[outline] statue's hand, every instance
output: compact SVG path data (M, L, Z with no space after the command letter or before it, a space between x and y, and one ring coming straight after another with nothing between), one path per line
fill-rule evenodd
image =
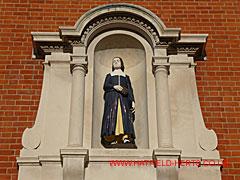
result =
M132 101L132 107L131 110L133 114L135 111L135 103L136 102Z
M121 92L123 89L123 87L119 85L115 85L114 88L116 90Z

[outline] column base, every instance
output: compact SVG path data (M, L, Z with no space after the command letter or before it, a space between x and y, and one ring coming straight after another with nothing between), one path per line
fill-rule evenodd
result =
M89 160L88 149L80 148L82 147L76 148L78 147L68 147L65 149L61 149L60 152L61 160L63 168L63 180L84 180L85 170L85 166L86 168Z
M158 148L160 149L155 149L153 152L153 160L155 160L155 166L157 170L157 180L177 180L178 178L178 173L179 163L181 159L181 150L179 150L172 148Z

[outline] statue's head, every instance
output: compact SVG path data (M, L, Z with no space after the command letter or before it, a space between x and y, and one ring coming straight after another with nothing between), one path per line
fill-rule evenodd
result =
M124 69L125 69L123 61L121 57L114 57L112 60L112 71L114 71L116 69L121 69L124 73Z

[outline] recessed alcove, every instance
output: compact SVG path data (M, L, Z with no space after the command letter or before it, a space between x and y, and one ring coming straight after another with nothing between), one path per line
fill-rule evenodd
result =
M125 73L130 76L134 92L135 99L136 105L136 110L134 126L136 135L136 144L139 149L145 149L149 148L149 130L148 103L147 80L147 66L151 66L151 61L147 62L147 55L151 55L151 49L146 40L140 36L132 32L121 30L116 31L112 31L104 33L91 42L89 48L89 74L92 73L93 83L92 114L92 129L91 148L102 148L100 135L101 129L102 118L104 109L104 103L103 94L104 96L103 86L106 75L111 72L112 66L112 59L117 56L122 57L124 62L125 68ZM88 107L92 106L89 103ZM86 87L87 85L88 81L86 81Z

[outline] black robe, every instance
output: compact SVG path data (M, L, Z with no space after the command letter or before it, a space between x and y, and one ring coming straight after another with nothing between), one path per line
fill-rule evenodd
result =
M102 139L105 136L115 135L115 131L117 118L117 110L119 99L122 111L122 117L124 133L125 134L131 135L131 138L135 139L135 135L133 123L134 119L134 115L132 113L130 109L132 108L132 101L134 101L135 102L132 88L129 76L123 77L125 76L115 75L111 76L111 74L107 74L106 78L105 79L104 86L103 88L105 92L104 97L105 103L104 108L104 112L102 120L102 124L101 135ZM122 92L117 91L112 87L116 85L119 85L123 87L128 89L128 93L126 94L120 93Z

